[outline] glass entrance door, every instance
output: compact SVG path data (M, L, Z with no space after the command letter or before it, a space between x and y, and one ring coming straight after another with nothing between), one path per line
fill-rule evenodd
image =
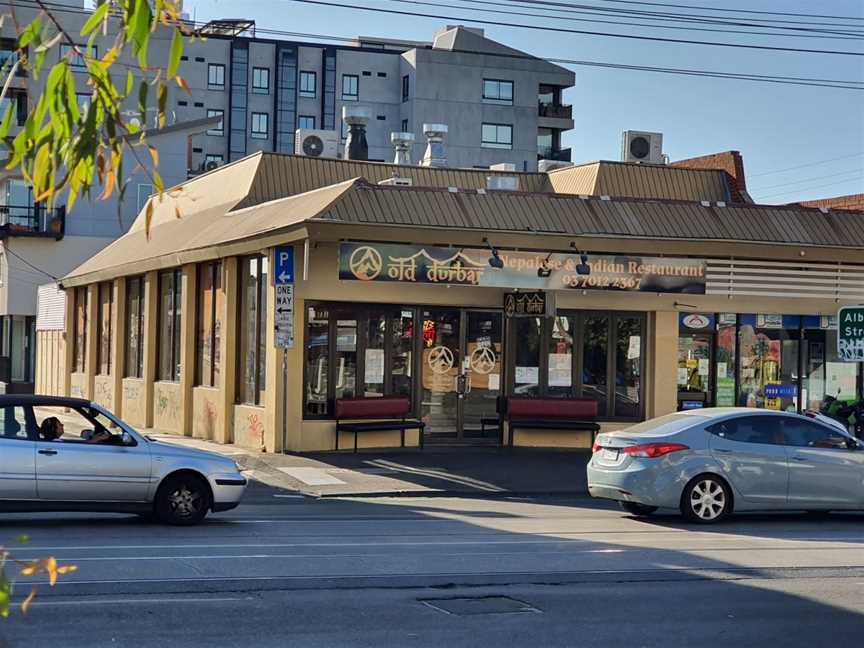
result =
M481 441L484 437L481 422L483 418L495 416L497 399L501 391L503 336L502 316L500 312L457 309L424 309L422 321L423 332L421 362L422 397L421 414L426 424L426 432L428 441L456 442ZM493 425L485 434L491 439L497 439L497 431Z

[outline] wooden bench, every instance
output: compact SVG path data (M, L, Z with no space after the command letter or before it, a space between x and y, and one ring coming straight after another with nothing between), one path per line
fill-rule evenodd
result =
M354 436L354 452L358 451L358 433L372 431L393 431L397 430L401 432L401 447L405 447L405 430L416 428L419 432L419 444L423 449L425 422L408 417L411 407L410 400L406 397L392 396L390 397L363 397L336 399L335 404L336 432L335 449L339 450L339 440L340 432L352 432Z
M596 421L598 411L597 402L590 398L552 398L517 396L510 396L506 402L506 418L510 431L509 444L512 448L514 444L515 429L537 429L587 431L592 432L592 440L601 427Z

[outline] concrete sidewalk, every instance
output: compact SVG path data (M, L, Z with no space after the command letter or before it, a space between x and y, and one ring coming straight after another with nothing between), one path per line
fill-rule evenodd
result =
M578 450L509 449L456 447L379 451L309 453L302 455L257 453L233 446L168 434L150 433L149 435L162 441L209 450L232 457L252 479L279 488L317 497L420 495L466 495L492 497L523 495L587 495L585 468L590 457L590 451Z

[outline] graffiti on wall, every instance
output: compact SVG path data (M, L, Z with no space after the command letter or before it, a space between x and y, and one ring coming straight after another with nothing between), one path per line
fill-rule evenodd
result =
M156 407L156 415L160 422L165 423L175 423L179 420L180 412L180 396L178 392L172 389L160 389L156 395L155 401Z
M199 433L203 438L210 439L215 438L215 434L218 416L218 412L215 403L205 398L202 402L201 412L198 418L197 427Z
M110 409L113 403L113 391L111 383L109 381L97 380L94 385L94 400L104 406Z
M247 427L248 443L251 445L264 446L264 425L259 414L255 413L250 413L247 417Z

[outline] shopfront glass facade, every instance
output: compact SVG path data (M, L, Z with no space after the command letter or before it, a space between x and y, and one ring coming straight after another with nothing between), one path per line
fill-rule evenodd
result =
M862 363L841 362L838 356L836 322L834 317L805 315L711 313L681 315L679 320L678 357L678 409L714 406L738 406L798 412L823 409L827 397L845 401L857 400L862 395Z

